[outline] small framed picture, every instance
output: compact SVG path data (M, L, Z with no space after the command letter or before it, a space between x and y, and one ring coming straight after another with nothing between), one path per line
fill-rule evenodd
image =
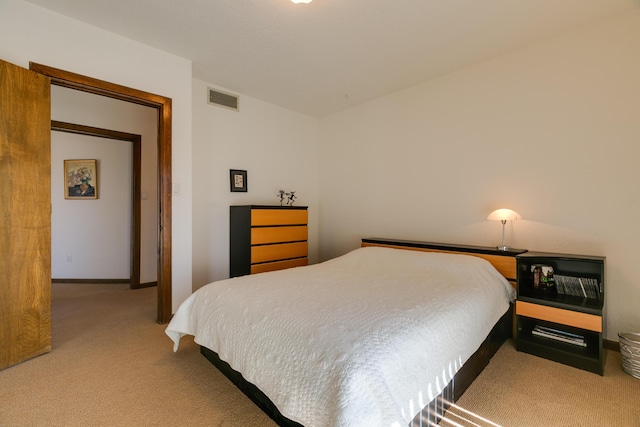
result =
M247 170L238 170L230 169L230 192L247 192Z
M97 173L97 160L93 159L87 160L64 160L65 188L65 199L97 199L98 192Z

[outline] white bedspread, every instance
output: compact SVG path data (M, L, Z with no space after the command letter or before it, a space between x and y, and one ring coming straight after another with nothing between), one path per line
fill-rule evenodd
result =
M166 330L177 351L180 338L186 334L193 335L197 343L214 351L271 399L283 415L308 427L385 426L405 426L450 380L455 372L477 349L514 298L514 288L486 261L476 257L373 247L365 247L321 264L218 281L199 289L181 305Z

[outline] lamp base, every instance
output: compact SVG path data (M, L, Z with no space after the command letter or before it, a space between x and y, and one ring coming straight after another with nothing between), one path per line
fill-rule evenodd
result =
M510 248L506 246L497 246L496 249L500 251L508 251Z

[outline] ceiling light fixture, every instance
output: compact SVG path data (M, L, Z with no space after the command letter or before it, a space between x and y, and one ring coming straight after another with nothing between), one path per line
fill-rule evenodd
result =
M301 3L305 3L306 4L311 2L313 0L290 0L294 3L297 4Z

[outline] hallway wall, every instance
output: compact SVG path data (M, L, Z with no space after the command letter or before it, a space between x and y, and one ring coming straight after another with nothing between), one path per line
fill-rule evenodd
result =
M126 279L130 277L131 223L132 204L131 193L131 183L132 143L123 141L56 132L52 132L52 278ZM157 174L157 111L152 108L52 85L52 119L67 122L141 135L142 155L141 179L142 183L141 220L141 283L155 282L157 278L158 221ZM98 159L99 191L98 200L64 200L63 159Z

